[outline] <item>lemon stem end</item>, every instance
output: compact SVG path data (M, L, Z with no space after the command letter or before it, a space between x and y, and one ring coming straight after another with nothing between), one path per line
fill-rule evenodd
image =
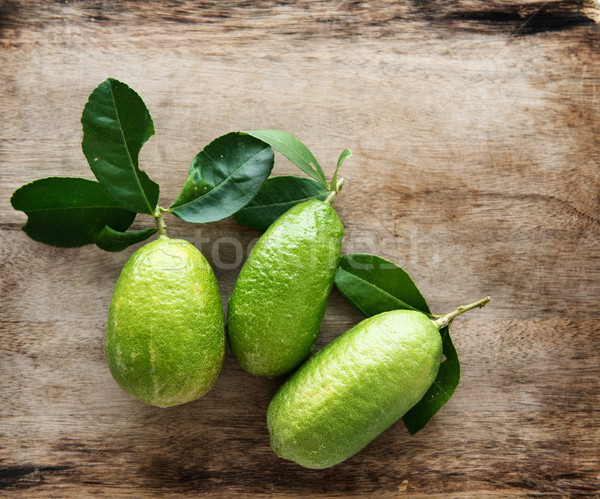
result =
M162 215L162 212L165 211L162 207L158 206L155 211L154 216L157 224L158 232L158 238L168 238L167 231L167 227Z
M336 186L331 186L331 188L330 192L324 202L330 204L334 201L338 193L342 188L344 184L344 178L341 178L337 181Z
M483 299L465 306L459 306L458 309L433 321L433 322L439 330L447 326L453 319L467 311L471 310L475 308L481 308L485 306L491 299L489 296Z

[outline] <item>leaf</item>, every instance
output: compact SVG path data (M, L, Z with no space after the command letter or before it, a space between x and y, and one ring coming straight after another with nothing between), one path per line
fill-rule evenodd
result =
M60 247L77 247L93 243L95 234L107 225L119 231L125 231L135 219L135 213L118 206L98 182L80 178L60 177L51 177L37 180L16 190L10 200L14 209L25 212L29 218L23 229L32 239L47 244Z
M261 140L240 132L232 132L216 139L205 147L193 160L188 177L180 193L168 210L186 222L203 223L217 221L230 216L245 206L253 199L272 170L274 157L271 148Z
M452 342L449 332L449 327L445 327L440 332L443 339L443 352L445 359L441 365L435 381L420 401L404 415L403 419L408 430L413 435L422 429L451 397L458 385L460 380L460 365L457 353Z
M266 180L257 194L251 202L234 215L235 220L244 225L260 230L265 230L281 215L298 203L311 199L318 199L323 200L327 197L328 192L321 183L310 178L291 176L276 176Z
M153 234L157 232L157 227L149 228L136 231L125 232L117 231L106 224L99 232L94 235L94 241L97 246L105 251L116 252L121 251L132 245L145 240Z
M286 132L275 130L259 130L244 132L263 141L272 147L301 169L305 173L321 183L325 188L329 189L323 170L309 149L299 140Z
M139 153L142 146L155 132L151 116L144 103L137 93L125 84L113 78L109 78L100 84L91 94L83 112L81 120L83 129L82 150L95 176L110 195L122 206L132 211L153 215L158 201L160 187L147 176L139 167Z
M338 160L336 169L332 178L330 189L336 191L337 191L338 187L337 185L338 181L337 179L339 170L341 166L348 158L352 157L351 151L347 148L342 151Z
M378 256L367 254L347 254L342 257L335 278L335 284L348 301L360 311L369 316L392 310L401 309L418 310L428 315L432 315L430 310L424 298L410 277L404 270L393 263Z
M431 317L431 312L424 298L408 274L398 266L378 256L366 254L350 254L342 257L335 279L336 286L348 300L360 311L369 316L396 309L410 309L420 311ZM442 336L444 360L440 367L436 379L425 395L403 418L410 433L414 434L423 428L450 398L458 385L460 378L460 363L449 333L449 327L439 330Z

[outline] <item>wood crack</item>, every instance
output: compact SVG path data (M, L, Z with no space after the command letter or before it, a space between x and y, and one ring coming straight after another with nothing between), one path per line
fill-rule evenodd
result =
M0 466L0 489L10 487L15 485L24 486L34 486L44 483L44 476L60 471L65 471L73 467L64 465L52 466L42 466L30 464L15 466Z
M457 11L444 15L443 19L454 24L463 23L465 29L469 29L498 30L510 32L516 36L533 35L543 32L552 32L569 30L578 27L595 25L595 21L586 14L585 2L580 0L576 2L569 1L547 2L538 2L524 6L515 4L486 9Z

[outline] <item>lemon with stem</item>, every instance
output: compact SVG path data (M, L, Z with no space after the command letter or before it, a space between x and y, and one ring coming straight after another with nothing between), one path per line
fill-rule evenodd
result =
M109 368L115 380L128 393L148 404L163 407L167 407L185 403L201 397L213 386L223 366L226 346L223 309L216 278L208 261L196 247L185 240L169 238L161 212L166 210L159 208L155 214L159 234L158 239L142 246L127 261L116 284L110 305L106 337L106 351Z

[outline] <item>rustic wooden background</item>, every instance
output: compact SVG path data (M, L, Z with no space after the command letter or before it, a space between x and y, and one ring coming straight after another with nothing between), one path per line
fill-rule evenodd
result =
M600 293L600 10L595 1L408 0L334 2L329 0L271 1L4 1L0 1L0 492L25 496L154 495L260 496L441 495L445 496L600 495L600 329L597 310ZM80 115L90 91L109 75L127 82L141 94L153 115L157 133L142 150L142 166L161 186L161 203L167 205L177 195L193 156L213 138L234 129L278 128L302 138L330 174L341 149L350 146L355 156L342 167L347 184L335 204L347 229L344 252L369 251L396 261L411 273L438 314L490 294L494 302L457 320L452 332L463 366L462 381L454 397L422 432L411 438L402 424L395 425L358 455L331 469L313 472L277 458L269 448L264 411L279 381L252 378L229 357L214 390L196 402L166 410L145 406L122 392L110 376L104 357L104 328L111 292L121 268L133 249L114 255L95 248L57 249L30 241L20 229L26 217L10 208L9 197L18 186L43 176L92 176L80 148ZM194 241L214 264L225 300L231 292L244 250L259 234L230 220L196 227L168 217L171 234ZM362 319L334 290L319 343L320 347ZM278 155L274 174L295 173L294 168ZM135 227L152 226L151 218L139 216Z

